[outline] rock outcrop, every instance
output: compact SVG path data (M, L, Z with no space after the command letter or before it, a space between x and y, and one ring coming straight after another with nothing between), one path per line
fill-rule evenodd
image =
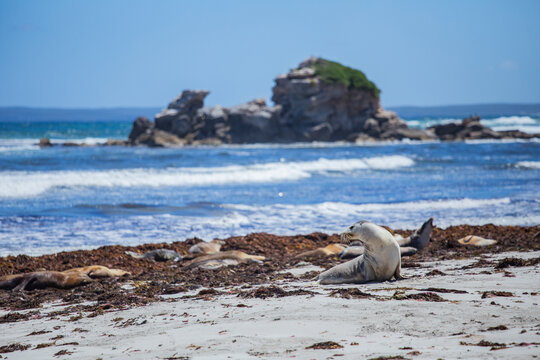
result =
M210 92L203 90L185 90L155 117L154 124L142 116L135 120L127 143L131 145L143 145L159 147L192 144L262 143L267 142L281 143L323 141L349 141L354 142L409 139L416 140L454 140L475 139L530 138L535 136L517 131L509 132L496 132L480 124L478 117L467 118L461 123L438 125L426 130L410 129L394 112L383 110L379 101L380 90L360 71L322 58L309 58L291 71L276 78L272 99L275 105L269 107L262 98L229 108L218 106L204 107L204 99Z
M279 75L275 81L272 100L280 107L279 122L281 129L281 137L287 141L327 141L346 140L351 141L368 138L381 139L383 134L387 132L387 138L392 138L392 134L396 129L407 128L406 124L395 113L383 110L380 104L379 98L380 90L360 71L326 60L318 58L310 58L302 63L295 69L286 74Z
M519 131L518 130L497 132L481 124L479 116L472 116L467 118L463 119L461 123L451 123L433 126L428 129L436 135L438 139L445 141L476 140L474 139L505 139L509 138L530 139L536 137L540 137L540 134L530 134Z
M321 58L310 58L288 73L280 75L275 79L276 84L273 89L274 106L268 106L263 99L256 99L244 104L228 108L219 106L203 107L204 101L209 92L204 90L186 90L169 104L167 109L156 115L154 124L144 118L136 118L128 142L133 145L165 146L170 145L274 142L278 143L322 141L355 141L379 139L429 139L435 137L431 132L408 129L405 123L395 113L382 109L379 99L380 90L360 71Z

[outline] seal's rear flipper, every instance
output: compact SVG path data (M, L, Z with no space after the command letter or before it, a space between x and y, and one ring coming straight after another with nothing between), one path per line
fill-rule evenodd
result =
M410 240L411 238L410 245L419 250L421 250L427 246L430 240L432 229L433 231L433 218L429 218L426 222L424 222L422 226L411 235Z

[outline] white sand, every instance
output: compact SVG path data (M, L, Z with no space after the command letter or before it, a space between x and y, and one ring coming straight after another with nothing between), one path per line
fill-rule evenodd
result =
M422 263L422 268L404 268L403 275L411 277L402 281L361 285L323 286L310 282L279 282L275 283L288 290L301 289L315 291L318 295L260 299L243 299L233 295L219 296L210 301L180 298L187 293L170 296L176 302L162 302L143 307L111 312L92 318L84 317L77 321L68 321L69 317L38 319L0 325L0 346L17 342L32 345L31 349L2 354L7 359L48 359L64 348L73 354L55 357L62 359L164 359L171 358L214 359L294 358L301 359L353 359L397 355L413 359L500 358L533 358L540 355L540 345L517 346L510 343L540 343L540 296L530 292L540 292L540 266L506 268L516 277L505 277L503 272L480 273L494 268L459 269L475 260ZM437 293L451 302L432 302L412 300L343 299L327 296L332 289L353 287L378 296L391 296L396 288L421 289L431 287L465 290L468 294ZM342 349L324 350L304 349L312 344L325 341L334 341L342 345ZM460 341L475 344L482 340L507 344L508 348L491 351L490 347L461 345ZM516 296L481 299L482 291L510 291ZM540 256L540 252L500 254L490 258L517 257L527 258ZM55 346L33 349L37 344L52 342L51 338L62 335ZM423 276L434 268L446 272L447 276ZM481 331L499 325L505 325L509 330L495 331ZM59 305L41 308L42 313L58 310ZM32 332L42 330L52 331L43 335L25 336ZM77 327L89 332L73 332ZM76 341L78 345L60 345ZM407 290L406 294L414 294L416 290Z

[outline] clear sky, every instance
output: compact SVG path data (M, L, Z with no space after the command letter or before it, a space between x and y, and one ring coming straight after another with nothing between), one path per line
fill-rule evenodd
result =
M270 99L275 76L287 71L309 56L320 56L360 69L382 89L382 102L384 106L462 104L497 102L540 102L540 1L511 0L387 1L276 1L143 1L133 0L49 1L0 0L0 106L75 107L164 106L184 89L207 89L212 91L205 104L231 106L259 97Z

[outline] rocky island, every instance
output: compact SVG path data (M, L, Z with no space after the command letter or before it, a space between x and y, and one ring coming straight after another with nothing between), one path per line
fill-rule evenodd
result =
M161 147L205 144L209 145L255 143L281 143L327 141L342 141L355 142L401 140L405 139L455 141L471 139L492 139L515 138L529 139L540 135L514 131L497 132L481 124L478 116L469 117L462 122L434 126L424 130L410 128L396 113L384 110L380 102L380 90L363 72L326 59L311 57L289 72L276 76L272 98L275 106L268 106L264 99L256 99L247 103L228 108L220 106L204 107L204 100L210 92L205 90L185 90L162 111L155 116L154 123L145 117L138 117L134 122L128 140L110 140L102 145L116 145ZM39 146L45 147L54 145L47 139L41 139ZM74 146L71 142L63 146Z
M367 79L363 72L320 58L309 58L287 74L281 74L275 80L272 99L275 105L269 107L263 99L256 99L247 103L228 108L219 106L204 107L204 99L210 92L202 90L186 90L169 104L167 109L156 115L154 123L143 117L136 119L129 138L129 144L156 146L190 144L217 144L271 142L278 143L324 141L354 141L358 139L400 139L405 137L420 139L434 138L434 135L424 131L408 129L405 122L392 112L386 111L381 107L379 97L380 91L374 83Z

